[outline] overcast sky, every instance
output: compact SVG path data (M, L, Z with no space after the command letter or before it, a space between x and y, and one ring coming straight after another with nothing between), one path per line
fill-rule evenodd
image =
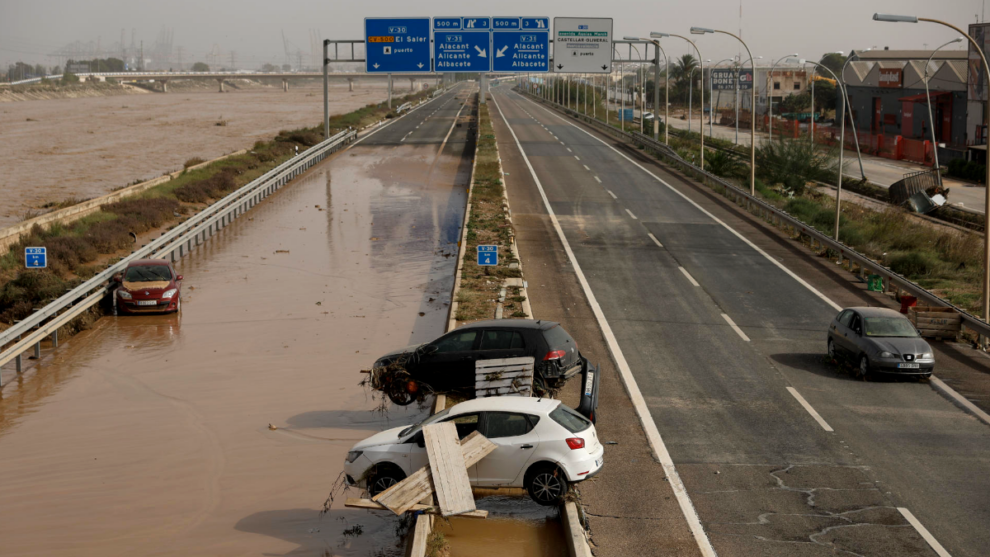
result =
M282 63L284 56L281 32L307 56L310 49L310 29L316 29L324 39L363 39L363 18L367 16L563 16L613 17L616 37L660 31L687 35L691 25L737 31L740 26L740 0L659 0L654 2L627 0L503 0L497 3L468 2L449 0L366 0L293 0L286 2L267 0L172 0L152 2L129 0L0 0L0 64L21 60L52 65L57 61L44 56L73 41L96 41L99 36L105 49L120 39L121 29L126 29L126 43L130 42L132 27L147 50L164 27L174 30L174 47L184 47L183 62L203 61L216 43L225 61L234 50L239 66L255 67L264 62ZM962 28L982 17L985 0L743 0L741 28L754 54L768 60L796 52L809 59L818 59L824 52L888 46L892 49L934 48L958 35L951 30L934 24L879 23L871 20L873 12L912 14L946 20ZM736 54L739 48L732 37L710 35L695 37L705 59L719 60ZM689 51L687 42L671 38L663 42L670 57Z

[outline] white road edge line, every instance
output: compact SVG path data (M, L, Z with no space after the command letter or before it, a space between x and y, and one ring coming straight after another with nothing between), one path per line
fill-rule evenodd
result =
M541 106L536 105L547 113L588 135L606 146L649 175L675 193L694 206L703 213L728 230L737 237L801 284L837 311L844 309L781 263L772 257L741 234L706 210L693 200L614 147L598 137Z
M597 176L594 176L594 178L597 182L601 184L602 183L601 179Z
M977 407L970 401L939 379L933 375L930 379L931 384L935 390L939 391L948 396L958 405L986 424L990 426L990 414Z
M833 428L822 418L819 414L803 397L797 390L789 386L786 388L800 404L815 420L826 432L834 432Z
M625 210L633 220L638 220L636 216L632 213L632 211L627 208Z
M366 135L357 139L344 150L349 150L360 143L365 139L373 135L399 121L404 117L419 109L428 105L446 95L446 92L445 94L435 98L411 109L398 118L396 119L392 119L391 122L379 127Z
M651 233L648 233L648 235L651 239L658 247L663 248L663 246L659 240Z
M909 509L902 507L897 507L897 509L904 517L926 541L939 557L951 557L951 555L918 520Z
M741 330L727 314L723 313L721 315L723 318L738 335L746 342L750 342L751 339ZM681 268L682 272L687 273L683 268Z
M700 285L684 267L680 266L678 267L681 272L689 281L692 285L696 287L700 287ZM730 321L730 323L745 340L749 340L735 325L735 324ZM653 241L656 241L655 237ZM652 237L652 233L650 236ZM722 315L725 316L725 314Z
M574 152L569 148L567 148L568 153L569 152Z
M717 555L703 528L696 510L679 475L641 392L614 334L575 256L554 212L538 177L515 133L497 102L494 93L491 99L513 137L539 191L550 219L586 296L611 352L651 447L661 464L688 525L701 552L704 557L716 557Z
M617 196L610 190L606 190L610 196L614 199L617 199Z
M590 169L587 165L583 165L583 166L586 170L590 171Z

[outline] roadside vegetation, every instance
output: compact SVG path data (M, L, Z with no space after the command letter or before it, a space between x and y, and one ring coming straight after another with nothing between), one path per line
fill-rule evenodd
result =
M472 185L467 226L466 244L464 248L460 289L457 296L458 307L454 318L459 321L469 321L494 318L503 278L521 277L517 259L513 256L511 248L514 231L505 207L504 186L495 135L487 105L480 105L477 111L478 133L475 171ZM523 317L522 304L524 300L517 289L510 289L503 305L503 317ZM498 265L481 267L477 265L477 245L498 245Z
M132 251L140 236L165 227L169 228L234 190L246 184L294 156L297 148L302 152L323 140L323 128L321 124L313 127L281 132L270 141L258 141L248 153L224 159L196 169L188 168L202 162L199 158L189 159L181 175L132 197L102 206L100 211L68 224L55 223L46 227L36 226L6 253L0 256L0 328L5 328L94 275L111 263ZM331 134L350 127L359 128L393 115L384 104L372 104L356 111L331 117ZM24 247L43 246L48 250L48 269L24 270ZM417 101L433 91L423 91L398 99L399 103Z

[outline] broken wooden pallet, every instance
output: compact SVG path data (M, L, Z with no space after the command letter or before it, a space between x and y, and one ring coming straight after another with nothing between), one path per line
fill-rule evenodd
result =
M480 360L476 361L476 392L475 396L479 398L491 396L512 395L531 396L533 392L535 361L533 357L524 357L522 358L515 358Z
M434 489L441 512L444 517L462 514L476 509L469 478L455 424L451 421L424 426L423 433L434 485Z
M373 510L390 510L377 502L368 499L356 498L348 498L345 502L345 507L366 509ZM437 514L441 511L434 505L416 504L411 507L409 511L416 512L421 512L427 514ZM476 510L458 515L459 517L484 519L488 516L488 510Z
M398 515L407 512L421 500L434 492L434 483L430 467L425 467L416 471L408 477L375 496L373 500L381 504ZM471 467L494 450L497 446L476 430L461 441L461 448L466 469Z

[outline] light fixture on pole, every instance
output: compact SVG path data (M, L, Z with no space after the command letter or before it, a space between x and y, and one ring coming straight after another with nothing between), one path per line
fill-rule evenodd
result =
M651 32L649 37L657 39L671 37L681 38L691 44L697 53L700 67L703 76L704 68L704 59L695 43L686 37L680 35L660 32ZM705 153L704 140L704 134L700 133L700 143L701 147L700 152L700 165L703 170L704 168L704 157ZM665 130L669 125L669 121L665 121ZM667 75L667 79L669 82L669 69L668 67Z
M755 195L755 172L756 162L755 158L756 152L755 129L755 114L756 90L755 85L751 89L751 168L750 177L751 195ZM690 32L693 34L707 34L718 33L728 35L734 37L744 46L748 53L755 78L755 62L751 51L746 43L738 36L730 32L700 27L691 27Z
M850 110L848 117L853 131L854 143L857 154L857 159L861 173L861 177L865 182L866 178L862 160L860 147L858 139L858 130ZM839 75L840 81L844 82L845 69L852 60L853 56L858 54L860 52L868 52L872 50L872 47L858 51L852 51L850 55L843 64ZM844 114L842 118L847 118Z
M777 64L778 64L785 59L790 58L795 58L799 55L796 53L790 54L780 58L772 65L768 76L767 93L767 98L769 110L769 120L768 124L769 140L772 144L772 102L773 72Z
M936 23L953 29L966 38L979 55L982 62L985 76L990 78L990 67L983 50L983 45L979 44L963 30L951 24L939 20L909 16L882 14L876 13L872 18L877 21L890 22L905 22L916 23L920 21ZM982 317L985 321L990 320L990 226L984 226L984 256L982 304ZM986 160L985 165L986 170L985 181L985 195L984 212L985 218L990 218L990 160ZM990 125L990 95L985 102L983 115L984 127Z
M665 73L669 74L669 70L667 55L657 40L638 37L624 37L625 40L640 40L652 43L656 48L657 54L654 60L654 114L654 140L659 141L659 116L658 112L659 94L659 57L662 52L664 59ZM665 96L664 100L665 108L665 116L664 120L665 130L665 144L669 144L669 130L668 126L669 106L668 98L669 86L669 81L665 75Z
M951 44L955 44L964 41L963 37L957 37L934 50L926 63L924 80L925 84L929 124L931 132L934 160L934 166L940 187L942 184L938 154L938 144L935 129L935 121L933 120L929 82L929 70L931 62L937 52L941 49Z

